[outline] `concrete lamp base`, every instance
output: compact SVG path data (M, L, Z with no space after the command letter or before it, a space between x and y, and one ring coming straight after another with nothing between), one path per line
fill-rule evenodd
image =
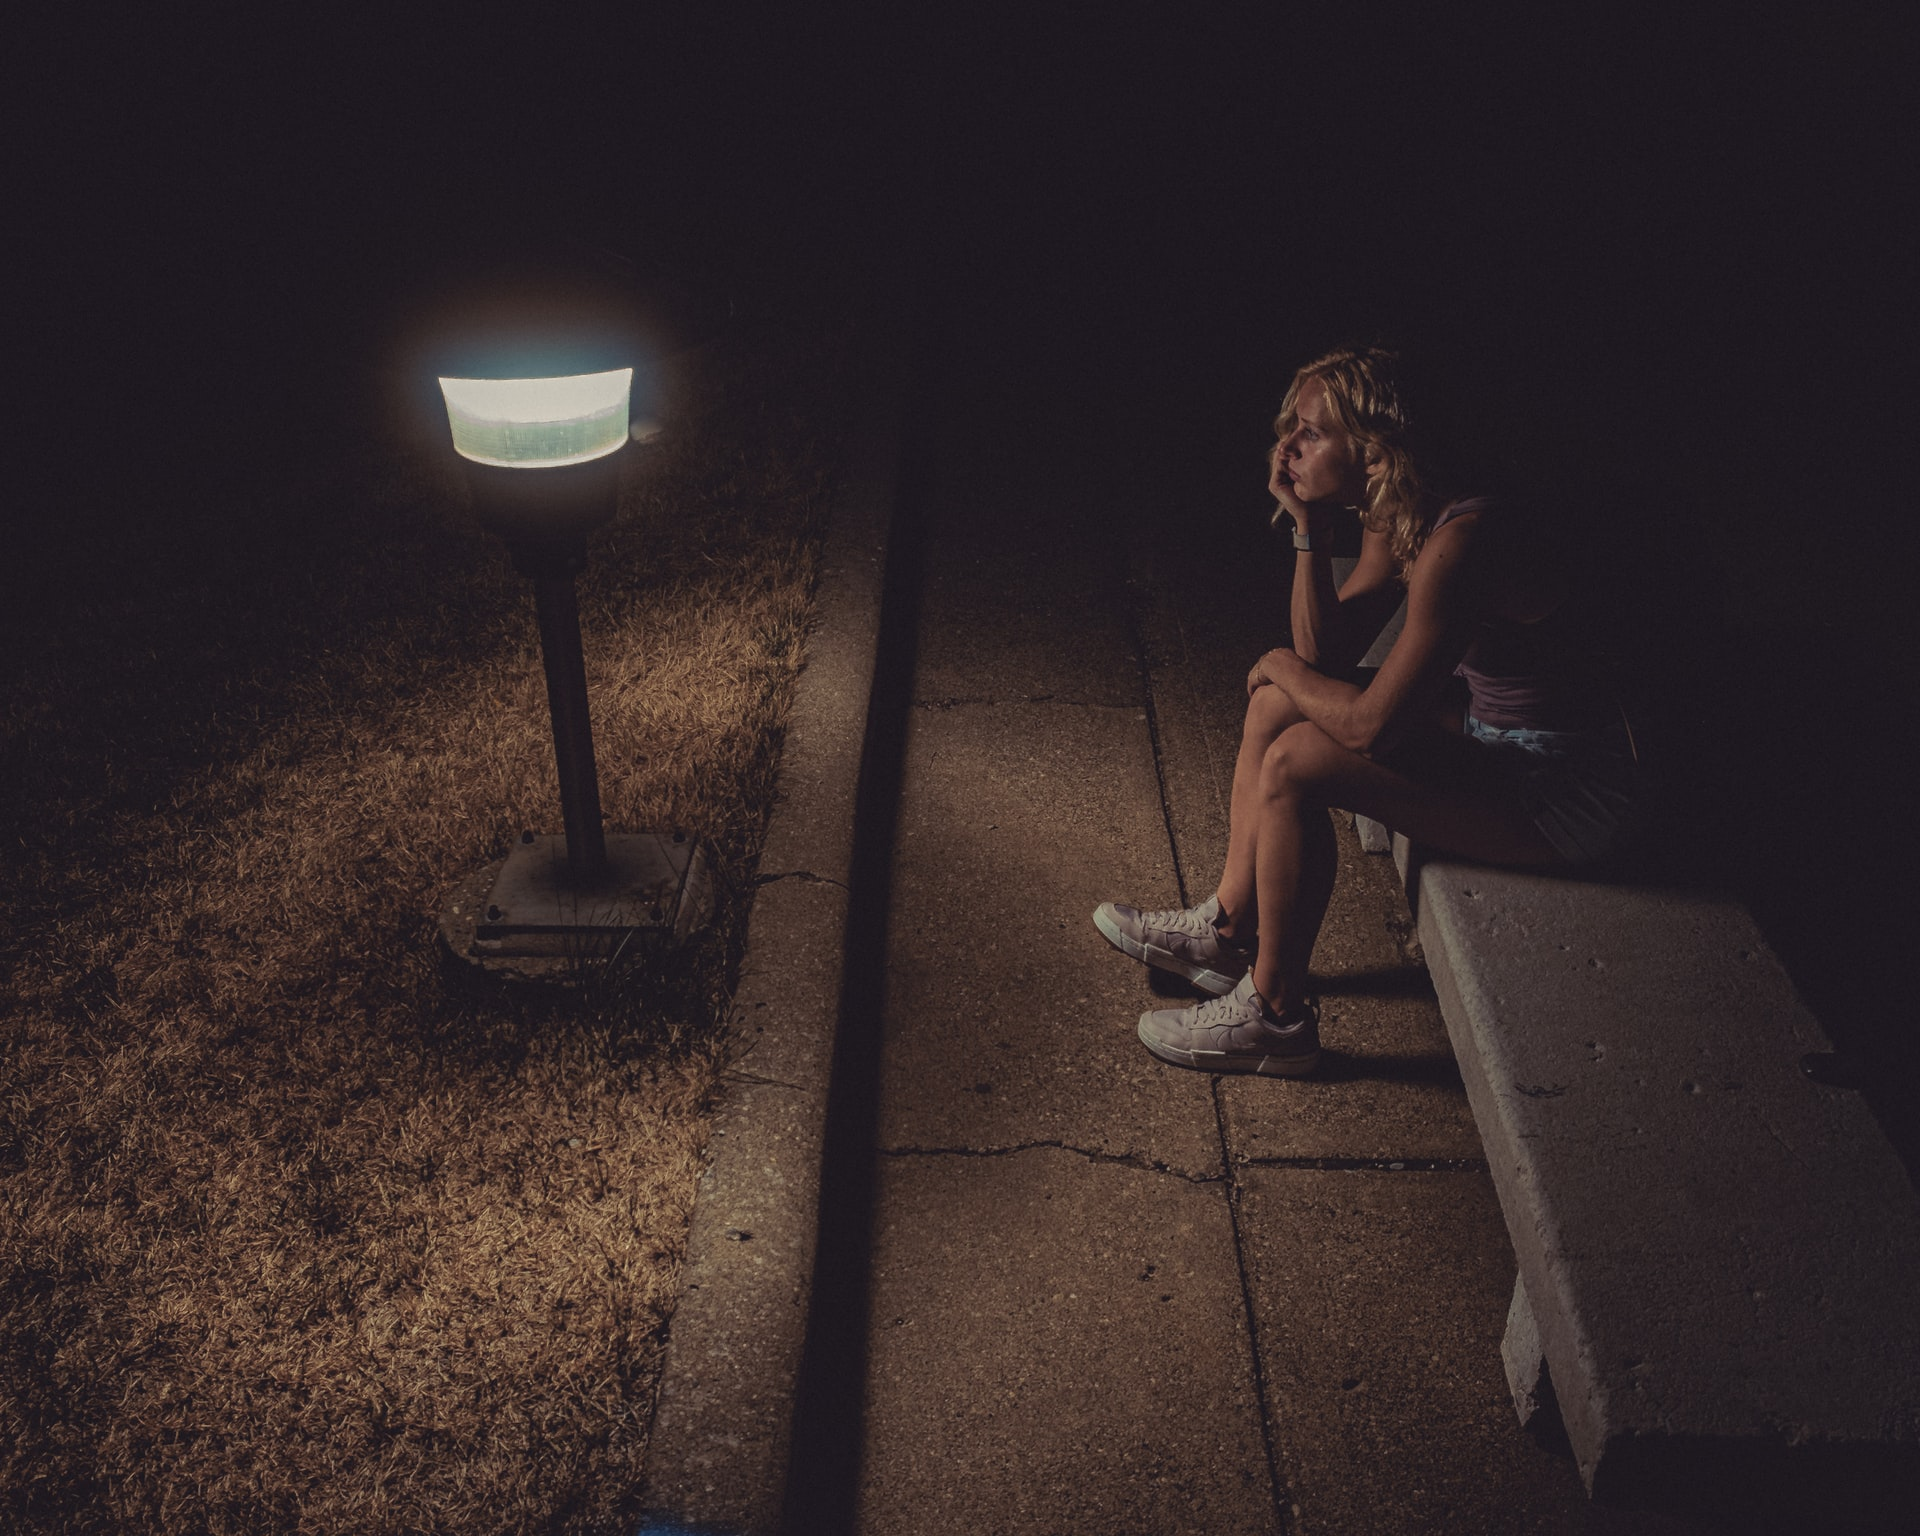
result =
M559 978L581 960L607 959L634 942L679 942L708 921L713 911L712 877L703 847L681 833L637 833L606 837L606 876L587 887L573 879L564 837L528 834L509 856L459 883L441 913L441 933L454 956L489 970L531 977Z

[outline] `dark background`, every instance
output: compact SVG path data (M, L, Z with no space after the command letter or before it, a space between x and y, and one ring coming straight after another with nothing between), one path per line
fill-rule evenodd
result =
M1915 61L1886 22L1846 10L1788 25L1746 13L1428 9L1419 17L1352 9L1133 4L856 17L715 7L426 12L378 25L99 14L27 43L10 241L32 275L15 289L11 475L15 619L93 577L95 552L131 536L187 557L234 534L216 511L235 487L308 471L373 437L394 410L416 320L463 274L492 263L609 275L653 295L678 339L889 304L912 316L926 368L959 351L1053 378L1097 445L1157 476L1220 487L1220 518L1260 517L1266 502L1245 474L1293 366L1332 341L1383 336L1442 358L1503 446L1585 541L1640 652L1653 716L1671 721L1689 851L1744 891L1830 1029L1862 1057L1912 1167L1911 788L1914 634L1907 447L1916 408L1913 287L1904 226L1917 171L1905 93ZM248 539L272 541L271 513L257 512Z

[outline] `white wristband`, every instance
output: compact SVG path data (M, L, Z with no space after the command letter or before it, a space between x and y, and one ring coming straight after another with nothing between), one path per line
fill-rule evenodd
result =
M1292 534L1293 547L1298 551L1307 552L1313 550L1313 545L1310 535L1295 529Z

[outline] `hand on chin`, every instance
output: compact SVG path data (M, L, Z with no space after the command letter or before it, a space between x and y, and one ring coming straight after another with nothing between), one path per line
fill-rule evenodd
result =
M1297 489L1291 481L1278 478L1269 485L1281 510L1291 516L1298 526L1304 517L1310 515L1307 505L1297 493Z

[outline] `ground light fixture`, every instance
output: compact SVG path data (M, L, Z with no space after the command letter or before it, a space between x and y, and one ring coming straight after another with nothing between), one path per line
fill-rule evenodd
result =
M580 960L611 956L638 939L683 938L711 913L711 879L697 842L678 832L605 833L590 722L575 580L587 561L587 536L615 517L625 445L653 434L650 412L634 420L636 366L599 346L549 342L469 351L438 378L455 449L463 464L477 521L506 540L517 570L533 583L554 740L564 835L524 833L505 859L461 883L442 913L442 932L455 953L488 968L537 975L563 973ZM649 370L637 371L651 393Z

